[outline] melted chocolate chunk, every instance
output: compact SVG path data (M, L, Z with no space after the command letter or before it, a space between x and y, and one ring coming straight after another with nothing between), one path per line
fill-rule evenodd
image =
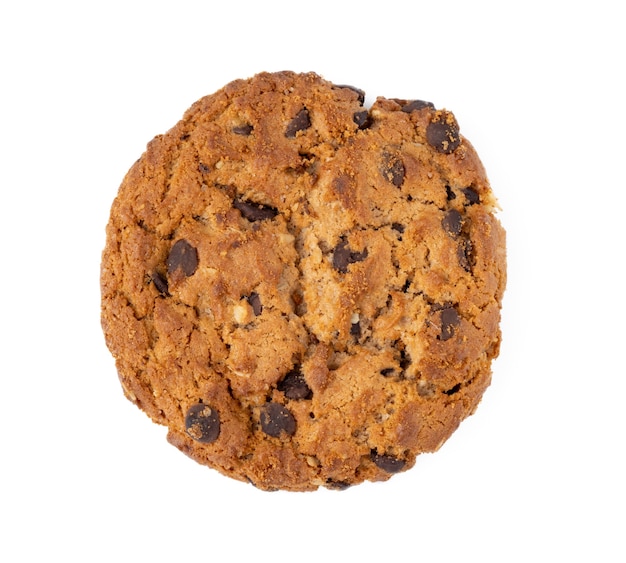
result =
M338 271L342 273L346 273L348 269L349 264L363 261L368 255L367 249L365 249L361 252L355 252L350 250L347 241L343 240L335 247L333 254L333 267Z
M187 434L196 441L203 443L212 443L219 437L220 431L220 421L218 412L209 406L201 403L197 403L188 409L185 419L185 425Z
M151 279L159 293L164 296L169 296L169 291L168 282L166 278L158 272L154 271L152 275Z
M265 405L262 410L260 416L261 427L264 433L273 437L279 437L283 432L289 436L293 435L296 430L296 423L295 419L289 410L279 403L270 402Z
M380 374L384 376L385 377L389 377L395 374L395 368L391 367L389 368L385 368L380 370Z
M378 454L376 450L372 450L371 455L371 460L381 469L389 473L396 473L400 471L404 468L406 462L403 460L390 455L382 454Z
M255 316L259 316L262 312L263 308L260 297L256 292L252 292L246 299L251 306L255 315Z
M474 188L468 187L461 190L464 194L466 198L468 205L472 205L477 204L481 201L480 200L478 193L473 189Z
M456 199L456 195L450 186L447 185L445 186L446 190L446 196L448 201L450 201Z
M362 105L363 105L365 101L365 93L363 90L353 86L349 85L334 85L338 88L345 88L350 90L356 93L357 94L357 98L361 106Z
M302 131L308 129L311 125L310 116L308 110L304 108L298 112L288 125L285 131L285 136L289 138L295 137L297 132Z
M233 206L238 209L244 218L251 222L266 220L274 218L278 213L278 209L253 202L236 199L233 202Z
M413 100L410 101L402 107L402 111L407 113L411 113L413 111L424 109L424 108L435 109L435 106L430 102L425 101L421 100Z
M442 309L441 312L441 332L439 336L439 340L446 341L453 337L456 331L456 329L460 324L460 317L455 308L450 306Z
M463 224L463 219L460 212L454 209L447 211L442 220L442 225L444 229L448 234L454 238L458 237L461 232Z
M247 125L236 126L232 128L233 133L244 136L249 136L253 130L253 126L249 124L245 124Z
M353 118L354 122L360 130L366 129L370 127L372 123L372 119L368 110L364 110L354 113Z
M439 153L449 154L453 152L461 143L458 125L451 115L451 114L441 116L429 124L426 131L426 138L429 144L435 148Z
M195 273L198 265L198 257L197 250L184 239L179 239L173 246L170 251L167 261L167 267L168 275L171 275L180 268L186 277L189 277Z
M278 390L283 392L287 398L295 400L311 399L313 393L306 381L303 375L299 369L294 369L287 373L283 379L277 383Z
M384 153L382 159L382 164L380 170L384 178L397 187L401 187L404 182L405 174L405 167L400 157L388 153Z

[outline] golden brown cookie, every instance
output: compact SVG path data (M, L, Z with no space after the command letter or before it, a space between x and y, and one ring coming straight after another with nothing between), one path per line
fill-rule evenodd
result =
M500 307L505 284L505 234L494 214L496 205L481 162L451 113L428 102L378 98L369 110L364 107L364 93L355 87L334 85L316 75L279 72L236 81L195 103L173 129L153 139L125 178L112 207L101 271L103 329L126 396L158 423L168 426L168 440L194 460L263 489L312 490L320 486L339 489L368 480L383 480L414 465L417 454L436 451L467 416L473 413L491 379L490 362L498 355Z

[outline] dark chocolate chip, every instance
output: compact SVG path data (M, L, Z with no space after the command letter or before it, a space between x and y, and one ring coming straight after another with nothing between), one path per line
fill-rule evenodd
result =
M288 125L285 131L285 136L289 138L295 137L297 132L302 131L308 129L311 125L310 116L308 110L304 108L298 112Z
M273 437L278 437L283 433L290 436L294 434L296 430L296 423L295 419L289 410L279 403L270 402L264 406L260 414L261 427L264 433Z
M443 341L447 341L454 336L456 329L460 324L460 318L456 309L450 306L441 310L441 332L438 338Z
M203 173L207 173L210 171L210 167L203 163L199 163L198 168L199 172Z
M185 425L187 434L195 440L202 443L211 443L218 439L220 432L220 421L218 412L207 404L197 403L188 409L185 419Z
M335 248L333 252L333 267L337 270L343 273L347 272L348 265L350 264L350 258L351 252L346 241L341 241Z
M341 491L345 490L349 488L350 488L351 484L343 481L336 481L331 479L327 479L325 487L332 490Z
M467 272L471 272L475 261L474 259L473 246L472 242L468 237L459 241L459 245L457 250L457 254L460 266Z
M310 399L312 396L312 391L308 385L303 375L299 369L294 369L287 373L283 379L277 383L278 390L283 392L287 398L295 400Z
M410 356L408 352L404 349L400 350L400 361L399 363L400 367L403 371L405 370L411 365L412 361Z
M439 152L446 154L452 153L461 143L458 125L451 114L447 114L438 117L429 124L426 131L426 138L429 144L435 148Z
M350 90L356 93L357 94L357 98L361 106L362 105L363 105L365 101L365 93L363 90L353 86L349 85L334 85L338 88L345 88Z
M473 189L474 188L468 187L461 190L464 194L467 200L468 204L469 205L479 204L480 200L478 193Z
M255 316L259 316L262 312L263 308L260 297L256 292L250 292L252 293L248 296L246 298L248 302L251 306L255 315Z
M349 264L362 261L368 256L367 248L361 252L355 252L350 250L347 241L343 240L335 247L333 254L333 267L338 271L342 273L346 273L348 269Z
M395 368L391 367L389 368L385 368L380 370L380 374L386 377L392 376L395 372Z
M460 212L458 210L452 209L447 212L442 220L442 225L444 229L448 234L454 238L456 238L461 232L463 224L463 219Z
M391 228L397 233L397 237L398 241L402 241L403 240L402 235L403 234L405 230L405 226L399 223L392 223Z
M372 123L372 119L368 110L364 110L354 113L353 118L354 122L360 130L366 129L370 127Z
M168 296L169 294L168 281L163 275L158 272L153 272L151 279L159 293L164 296Z
M244 136L249 136L253 130L253 126L249 124L245 124L247 125L236 126L232 128L233 133Z
M450 186L447 185L445 186L446 190L446 196L448 201L450 201L456 199L456 195L452 189L451 190Z
M278 213L278 209L265 205L239 199L235 199L233 202L233 206L240 211L243 217L252 222L273 219Z
M383 177L397 187L401 187L404 182L405 172L405 168L401 159L396 155L384 153L382 159L382 164L380 170Z
M180 239L171 248L167 261L167 266L168 274L172 275L176 270L180 268L184 274L184 275L188 277L194 274L198 265L198 257L197 250L184 239Z
M435 105L430 102L425 101L421 100L413 100L410 101L402 107L402 111L407 113L411 113L412 111L424 109L424 108L435 109Z
M404 468L406 462L403 460L391 455L383 454L378 454L376 450L372 450L371 455L371 460L381 469L389 473L396 473L400 471Z
M444 394L449 395L449 396L454 394L458 392L460 389L462 384L458 383L449 389L444 391Z
M362 334L360 322L358 320L356 323L352 323L350 329L350 335L357 339L360 338L361 334Z

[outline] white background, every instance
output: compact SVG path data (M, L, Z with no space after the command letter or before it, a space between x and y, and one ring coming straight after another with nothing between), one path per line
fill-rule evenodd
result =
M619 1L438 2L132 2L59 2L3 2L0 11L0 228L1 364L0 561L420 561L429 562L626 561L625 441L626 342L623 271L626 241L624 231L626 142L625 35ZM191 103L236 78L283 69L318 72L331 81L365 88L369 104L378 96L425 99L452 110L482 158L503 211L499 216L508 232L509 281L503 309L503 343L491 386L478 410L437 454L420 457L415 468L382 484L364 484L344 492L264 493L194 463L165 442L165 432L124 399L99 327L99 265L109 208L124 174L153 136L172 127Z

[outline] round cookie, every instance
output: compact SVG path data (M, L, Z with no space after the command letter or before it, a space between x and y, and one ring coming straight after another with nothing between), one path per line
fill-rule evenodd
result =
M497 206L479 158L460 130L453 114L422 101L378 98L369 110L364 107L364 93L357 88L333 84L312 73L279 72L236 81L195 103L170 131L153 139L124 179L112 207L101 269L102 324L126 397L168 429L168 441L195 460L265 490L342 489L366 480L379 481L412 467L418 454L437 450L467 416L473 413L491 379L491 361L498 355L500 308L506 278L505 233L493 213Z

